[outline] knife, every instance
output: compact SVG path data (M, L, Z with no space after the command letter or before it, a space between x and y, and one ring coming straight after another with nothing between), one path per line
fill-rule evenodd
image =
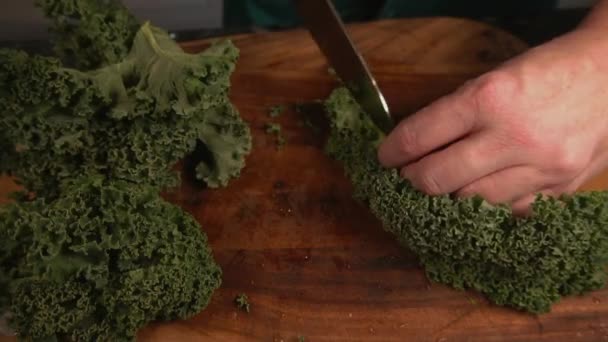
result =
M344 83L365 113L369 115L375 124L383 131L388 134L394 125L386 101L362 56L357 50L346 31L342 22L330 0L294 0L296 9L304 24L337 75Z

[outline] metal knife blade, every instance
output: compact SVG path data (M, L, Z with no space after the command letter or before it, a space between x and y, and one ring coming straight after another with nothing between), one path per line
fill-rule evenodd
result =
M333 69L353 95L361 107L371 118L376 125L387 134L394 125L387 103L361 54L357 50L345 29L343 23L332 4L329 0L294 0L296 9L304 24Z

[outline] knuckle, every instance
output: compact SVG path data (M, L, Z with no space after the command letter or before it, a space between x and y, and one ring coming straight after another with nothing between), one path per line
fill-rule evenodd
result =
M452 113L452 120L454 127L452 128L458 131L469 132L476 124L477 113L475 112L471 113L470 108L468 107L463 110L454 110Z
M511 105L513 90L515 86L515 79L506 72L500 71L492 71L479 78L474 88L473 98L476 103L478 110L483 113L484 112L494 113L503 110L507 105Z
M484 158L489 158L488 154L492 152L493 149L498 149L498 147L482 146L484 147L472 147L460 150L460 162L470 168L475 169L477 164Z
M416 132L407 126L403 126L399 134L398 142L398 146L399 152L403 154L408 156L412 154L416 151L418 144L418 138Z
M500 193L496 192L496 187L492 180L487 178L476 182L476 183L469 185L461 190L462 197L468 198L469 197L479 196L488 202L492 204L499 203L502 199Z
M569 175L578 174L580 170L584 169L585 163L585 156L569 146L565 145L556 144L556 146L552 148L552 152L548 155L552 163L552 168L554 172L560 175Z
M459 190L456 195L461 198L468 198L473 197L480 194L480 192L475 184L474 186L470 185L469 185Z
M442 188L438 180L433 174L429 173L425 173L420 175L417 180L415 184L421 191L429 195L438 195L442 194Z
M517 125L515 124L510 126L509 133L504 136L502 143L505 148L512 146L520 147L528 149L534 149L538 148L541 144L540 138L536 135L528 128L523 125Z
M537 151L542 148L543 143L530 129L521 125L514 125L504 124L505 127L495 132L490 141L481 148L484 158L491 158L497 160L506 156L519 159L522 158L523 153L529 153L527 151Z

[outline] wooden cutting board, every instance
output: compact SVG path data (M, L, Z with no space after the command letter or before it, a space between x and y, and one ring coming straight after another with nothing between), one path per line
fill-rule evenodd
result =
M294 31L239 36L232 39L241 50L241 58L233 80L232 99L252 128L254 148L241 177L224 189L208 190L186 180L180 192L166 197L182 206L197 218L208 235L216 258L224 272L223 283L204 312L186 321L150 325L139 334L140 341L273 341L296 342L301 337L306 341L593 341L608 339L608 289L578 297L570 297L555 305L552 312L538 317L491 305L477 293L460 291L428 282L413 255L396 244L367 209L352 199L350 185L338 164L324 155L322 149L327 126L322 112L312 110L306 114L297 114L289 104L325 98L336 84L324 59L306 32ZM349 26L354 40L368 61L393 111L403 115L410 113L456 88L466 80L482 73L526 49L525 44L506 33L478 23L453 19L429 19L384 21ZM264 124L271 122L280 122L287 142L283 149L277 150L274 137L265 133ZM241 292L249 297L251 311L247 313L235 308L234 297ZM602 176L584 186L587 190L608 188L608 177ZM268 118L268 108L275 105L289 105L279 119ZM187 51L197 51L207 46L207 41L184 43ZM303 123L308 115L315 129ZM0 187L6 193L9 184L6 180Z

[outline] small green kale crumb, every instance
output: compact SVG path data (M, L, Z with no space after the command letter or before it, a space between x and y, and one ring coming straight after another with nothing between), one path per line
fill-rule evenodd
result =
M299 127L303 127L305 126L309 128L316 134L321 134L321 128L314 124L310 117L313 116L320 111L324 111L324 103L320 100L313 100L313 101L305 103L302 102L293 104L295 113L299 114L300 116L298 123Z
M339 83L343 83L341 78L340 77L336 72L334 68L330 67L329 67L327 71L329 75L336 79Z
M213 188L226 186L230 180L239 176L252 145L249 127L229 100L230 77L238 58L238 49L228 40L195 54L187 53L160 28L146 22L136 33L130 53L118 62L99 69L83 72L63 66L57 58L29 54L22 50L0 49L0 171L10 171L23 187L41 197L57 197L60 184L76 175L94 172L140 184L149 184L166 189L175 187L179 181L173 165L194 151L198 141L205 147L208 157L196 167L196 178ZM62 0L60 8L69 7L75 0ZM95 3L108 1L88 0Z
M301 114L305 112L305 104L303 103L295 103L293 106L294 110L297 114Z
M310 101L304 102L297 102L293 104L293 108L296 113L299 114L305 114L310 111L312 107L316 106L320 106L321 109L324 109L325 104L324 100L319 99L315 99Z
M286 143L286 139L282 136L279 136L277 139L277 148L279 149L283 148Z
M321 132L321 128L320 128L313 123L309 117L305 118L303 122L306 127L310 128L313 132L313 133L318 134Z
M248 314L250 311L250 305L248 301L248 298L246 294L240 293L235 299L235 303L239 309L240 309L247 312Z
M306 340L304 336L300 335L299 337L298 335L298 342L305 342Z
M266 133L271 134L277 134L277 135L281 133L281 128L280 124L276 123L268 123L265 125Z
M276 141L277 149L281 149L286 143L286 139L282 134L281 128L280 124L276 123L267 123L265 126L265 130L267 134L274 134L276 137Z
M282 113L286 108L284 105L275 105L277 106L272 106L269 110L269 115L271 118L275 118L281 115Z

